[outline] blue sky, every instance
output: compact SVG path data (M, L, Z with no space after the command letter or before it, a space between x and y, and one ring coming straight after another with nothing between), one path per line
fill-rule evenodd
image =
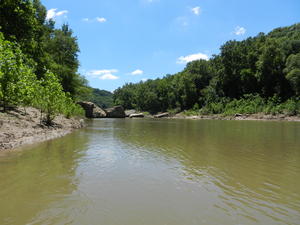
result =
M300 21L300 0L294 0L86 0L82 1L66 0L42 0L48 11L48 17L56 20L56 26L60 27L62 23L68 23L77 37L81 51L79 55L80 65L79 72L88 79L90 86L111 91L128 82L137 82L148 79L153 79L181 71L185 66L187 62L200 58L207 59L213 54L219 54L219 47L227 41L233 39L242 40L250 36L254 36L261 32L268 32L277 27L291 25Z

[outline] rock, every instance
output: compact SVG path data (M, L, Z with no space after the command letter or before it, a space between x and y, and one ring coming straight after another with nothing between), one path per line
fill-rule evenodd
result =
M125 110L125 114L127 118L128 117L132 114L136 114L137 113L136 110L132 109L130 110Z
M159 114L158 114L154 116L154 118L158 118L169 117L169 113L167 112Z
M82 119L79 120L80 124L80 128L84 127L85 125L85 121Z
M93 103L91 102L77 102L85 111L85 116L88 118L105 118L107 114L105 111Z
M144 116L144 114L142 113L133 113L135 114L131 114L130 113L129 118L143 118Z
M125 118L126 115L125 114L124 108L121 106L117 106L110 108L106 109L106 113L107 113L106 117L109 118Z
M94 109L93 110L93 118L105 118L107 115L106 111L95 105Z
M285 119L286 116L284 115L279 115L280 120L281 119Z
M239 117L244 116L242 114L238 113L237 114L236 112L235 117Z

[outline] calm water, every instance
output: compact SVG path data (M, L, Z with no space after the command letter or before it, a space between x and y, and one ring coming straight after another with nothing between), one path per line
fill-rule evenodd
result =
M11 153L0 156L0 225L9 225L39 224L46 225L67 224L90 225L238 225L262 224L266 225L287 224L300 224L300 123L286 122L228 121L159 120L143 119L107 119L90 121L88 127L59 139L28 147L23 151Z

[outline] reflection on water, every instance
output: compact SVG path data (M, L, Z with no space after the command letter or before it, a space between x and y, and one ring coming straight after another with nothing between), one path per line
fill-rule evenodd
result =
M41 210L45 209L50 206L53 202L62 200L73 192L79 182L75 175L77 170L78 162L83 155L83 151L88 138L74 133L64 138L46 142L29 148L21 152L11 153L5 155L0 158L0 224L26 224ZM74 137L76 134L76 140Z
M65 137L34 146L29 147L24 151L0 157L0 224L118 224L122 225L181 224L300 224L300 123L243 121L214 121L127 119L90 120L88 127Z

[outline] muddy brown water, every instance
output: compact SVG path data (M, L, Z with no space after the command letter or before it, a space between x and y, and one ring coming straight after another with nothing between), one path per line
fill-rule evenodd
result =
M0 225L6 225L45 225L67 224L90 225L204 225L300 224L300 123L294 122L232 121L194 120L110 119L88 121L88 127L77 131L64 137L43 143L29 146L20 151L0 155Z

